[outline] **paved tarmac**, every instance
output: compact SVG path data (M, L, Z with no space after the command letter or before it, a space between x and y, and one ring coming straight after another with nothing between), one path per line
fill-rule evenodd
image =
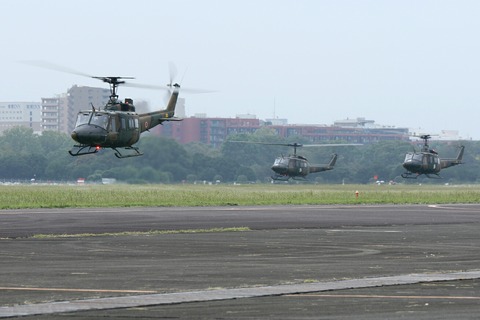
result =
M134 208L27 210L0 210L0 317L23 317L27 319L163 318L284 319L477 319L480 312L480 254L479 247L480 205L456 205L358 206L282 206L191 208ZM120 235L125 231L175 230L194 230L231 227L248 227L249 231ZM77 235L72 237L32 237L36 235L63 235ZM113 234L100 236L87 236L80 233Z

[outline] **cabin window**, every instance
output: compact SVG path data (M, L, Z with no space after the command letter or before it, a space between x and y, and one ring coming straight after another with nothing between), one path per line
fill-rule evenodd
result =
M110 118L110 130L114 132L118 131L116 129L116 120L114 116L113 116L111 117Z
M121 118L121 128L119 129L128 129L126 127L126 123L125 118Z

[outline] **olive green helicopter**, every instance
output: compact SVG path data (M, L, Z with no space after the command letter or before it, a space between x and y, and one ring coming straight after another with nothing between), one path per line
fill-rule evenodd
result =
M322 164L311 164L306 157L297 154L297 148L304 147L334 147L357 146L362 146L362 144L351 143L339 144L311 144L289 143L269 143L261 142L239 141L228 141L235 143L247 143L268 145L272 145L293 147L294 153L287 156L282 155L275 158L274 162L271 167L271 168L274 173L270 178L274 181L300 180L307 181L307 176L312 173L316 173L326 171L333 170L338 157L337 153L333 153L328 163Z
M109 148L115 151L115 156L119 158L133 157L143 155L138 147L133 146L140 138L140 134L166 121L180 121L181 119L175 117L175 109L181 85L173 81L175 70L174 65L170 63L170 81L166 86L162 86L128 83L124 80L135 79L131 77L109 76L102 77L90 75L50 63L42 61L24 61L23 63L45 68L101 80L110 85L110 96L108 101L102 109L97 108L92 104L91 109L78 112L75 127L71 134L72 139L78 143L68 152L73 156L78 156L96 153L103 148ZM117 90L119 85L141 88L167 90L170 94L169 100L165 109L141 114L137 113L132 99L127 98L122 101L118 99ZM200 93L209 91L190 89L186 92Z
M309 174L332 170L333 170L338 157L337 153L333 153L328 163L322 164L310 164L308 160L303 156L297 154L296 150L300 147L330 147L359 146L363 144L306 144L292 143L282 144L280 143L276 144L272 143L272 145L280 145L293 147L294 151L293 155L286 156L282 155L276 158L271 168L275 174L271 176L272 180L287 181L290 179L297 180L306 180L306 178Z
M462 164L462 159L465 147L463 145L459 147L459 150L456 158L440 158L437 151L429 147L428 140L431 139L431 135L426 134L419 136L424 142L420 152L415 151L406 153L403 166L407 171L401 174L402 177L406 179L416 179L419 175L424 175L429 178L442 178L439 174L442 169L457 165Z

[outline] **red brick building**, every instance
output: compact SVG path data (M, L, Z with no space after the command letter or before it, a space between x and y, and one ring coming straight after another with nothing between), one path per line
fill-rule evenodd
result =
M165 122L155 133L162 136L170 137L183 144L191 142L200 142L218 147L225 141L228 135L242 133L253 133L260 128L267 127L276 131L279 136L286 138L292 136L301 136L306 138L313 143L320 143L330 141L346 141L352 143L371 143L384 140L399 140L408 141L408 128L380 127L366 127L359 123L359 125L340 126L338 125L329 126L325 125L313 125L277 124L273 125L268 121L264 121L254 118L246 118L242 117L232 118L221 118L191 117L178 121Z

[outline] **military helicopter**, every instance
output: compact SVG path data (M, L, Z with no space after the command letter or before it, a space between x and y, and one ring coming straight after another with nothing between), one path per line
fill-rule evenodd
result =
M363 144L310 144L288 143L266 143L258 142L236 141L229 141L231 142L252 143L256 144L273 145L293 147L294 151L293 155L285 156L280 156L276 158L271 168L275 174L271 178L275 181L288 181L289 179L298 180L306 180L306 177L311 173L316 173L331 170L333 169L338 157L336 153L332 154L329 162L325 164L317 164L313 165L303 156L297 154L297 148L304 147L320 147L353 146L359 146Z
M175 110L180 88L179 83L173 83L173 69L170 65L170 83L165 86L143 85L126 83L125 79L135 79L131 77L110 76L106 77L91 76L80 72L43 61L24 61L23 63L101 80L110 85L110 98L102 110L96 108L92 105L91 110L81 111L77 114L75 127L71 134L72 139L79 143L68 152L73 156L78 156L96 153L102 148L110 148L115 151L115 157L124 158L143 155L137 147L133 146L139 139L141 133L167 121L177 121L182 120L174 117ZM170 91L170 97L166 109L140 114L136 113L132 98L126 98L123 102L118 99L117 90L119 85L152 89L162 89ZM192 92L208 92L199 90L192 90Z
M441 178L439 173L442 169L461 164L464 151L464 145L461 146L456 158L440 158L437 152L429 147L428 141L431 137L431 135L426 134L419 137L425 141L420 152L410 152L406 154L403 167L408 171L400 175L404 178L412 178L414 179L423 174L429 178Z

